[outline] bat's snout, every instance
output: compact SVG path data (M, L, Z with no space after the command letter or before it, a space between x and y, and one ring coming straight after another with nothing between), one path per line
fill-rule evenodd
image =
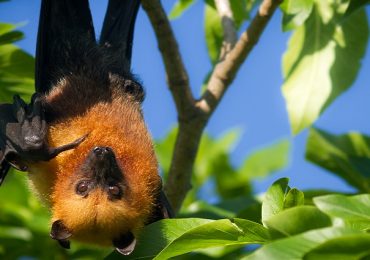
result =
M93 148L93 153L96 157L101 158L114 156L113 150L109 147L102 147L98 146L98 147Z

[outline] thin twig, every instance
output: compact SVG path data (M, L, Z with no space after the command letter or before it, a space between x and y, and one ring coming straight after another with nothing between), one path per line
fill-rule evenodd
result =
M282 1L283 0L264 0L259 9L246 31L241 36L235 46L226 56L226 57L217 64L210 78L207 89L197 105L201 110L210 115L215 109L219 103L228 87L234 79L239 69L253 48L257 43L261 35L273 14Z

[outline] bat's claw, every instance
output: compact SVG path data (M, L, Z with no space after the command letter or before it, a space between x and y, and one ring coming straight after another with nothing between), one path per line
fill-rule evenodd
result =
M70 150L75 148L81 143L85 140L88 135L88 134L85 135L79 138L72 142L65 145L54 148L49 148L49 156L50 156L49 160L54 158L55 157L59 154L65 151Z
M21 171L27 171L27 165L23 162L48 161L52 159L62 152L73 149L83 142L88 135L83 136L68 144L53 148L49 147L47 140L47 124L44 110L42 102L42 96L37 93L32 96L31 102L28 106L19 96L14 96L14 102L12 106L14 119L6 123L5 132L6 145L3 154L3 160L6 160L8 164ZM1 173L8 170L7 164L0 163L0 182L5 174Z

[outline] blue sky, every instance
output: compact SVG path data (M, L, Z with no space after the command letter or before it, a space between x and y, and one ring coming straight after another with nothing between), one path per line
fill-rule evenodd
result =
M278 11L274 16L255 49L241 68L236 78L210 121L206 131L216 137L235 127L240 128L243 134L232 154L232 160L235 165L240 165L247 155L256 149L272 143L284 137L290 138L292 142L291 160L289 167L267 179L255 182L255 188L256 192L263 192L275 179L285 176L290 177L290 184L301 189L312 188L320 188L333 189L341 191L351 191L352 189L333 175L310 163L305 161L304 154L307 130L295 137L291 137L289 124L284 100L281 93L282 78L281 65L281 57L285 50L289 33L281 33L281 15ZM144 114L150 130L155 138L162 138L176 122L176 114L174 105L165 81L165 73L152 28L145 13L140 9L137 20L133 53L133 72L138 75L143 82L147 93L147 97L144 106ZM352 88L337 99L324 113L314 125L327 131L338 134L350 131L357 131L370 135L369 103L370 91L370 55L368 50L360 72ZM194 93L198 94L205 76L211 68L206 49L203 28L203 1L198 1L180 18L172 22L173 28L178 40ZM25 34L25 39L17 43L22 48L34 55L39 12L40 0L14 0L0 4L0 21L14 23L27 22L20 28ZM90 1L96 28L100 28L105 10L106 1ZM175 1L163 1L168 12ZM369 15L370 8L366 8Z

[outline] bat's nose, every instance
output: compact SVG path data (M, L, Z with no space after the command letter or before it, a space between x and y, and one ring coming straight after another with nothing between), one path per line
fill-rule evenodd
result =
M98 146L94 148L93 151L94 154L99 157L104 157L113 153L112 149L109 147L102 147Z

